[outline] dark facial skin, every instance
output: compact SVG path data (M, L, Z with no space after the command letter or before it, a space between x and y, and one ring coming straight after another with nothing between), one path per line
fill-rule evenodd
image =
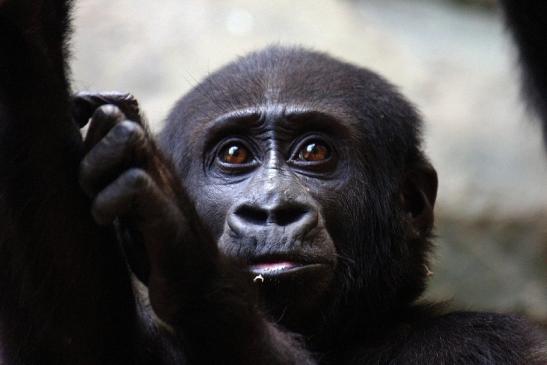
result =
M327 226L338 227L342 221L353 218L343 216L349 199L359 201L359 194L365 195L365 189L354 186L355 182L366 183L358 173L365 168L354 158L359 152L349 137L358 133L358 127L343 122L344 111L324 111L307 107L305 103L299 104L279 102L264 106L259 106L223 113L193 131L193 139L204 142L187 153L191 156L203 156L201 161L192 161L189 178L184 181L196 202L197 212L213 234L222 253L241 262L253 276L263 275L258 285L269 313L291 327L296 326L301 333L305 323L315 323L311 320L321 315L321 310L330 306L327 293L334 291L336 270L341 275L352 275L344 271L351 260L348 252L352 245L361 245L343 231L332 236ZM241 161L231 162L226 156L235 148ZM424 195L416 198L420 203L428 197ZM339 255L342 261L337 269ZM430 189L435 187L434 179Z
M347 177L343 176L348 158L344 154L343 137L350 132L335 119L310 110L294 109L284 105L276 105L271 107L237 110L220 116L211 121L203 130L206 151L192 153L203 155L203 169L188 182L199 188L192 193L198 197L203 197L198 206L198 213L225 217L223 221L209 221L209 228L214 232L221 252L243 264L267 298L263 303L276 315L296 313L303 319L319 311L318 307L332 282L337 262L336 248L326 226L322 208L329 199L334 199L336 190L347 184Z

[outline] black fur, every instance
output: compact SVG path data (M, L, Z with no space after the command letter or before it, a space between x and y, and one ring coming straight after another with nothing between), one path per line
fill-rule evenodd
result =
M71 104L65 61L69 2L63 1L0 0L0 140L3 152L0 156L0 331L2 364L428 364L545 364L545 345L539 332L520 318L497 314L464 312L448 313L442 306L416 303L425 286L437 177L421 150L421 119L412 106L385 80L371 72L318 53L296 48L272 47L240 59L210 76L175 106L156 147L133 104L125 110L126 96L84 97ZM257 260L275 260L280 257L313 267L280 277L267 275L261 286L248 273ZM244 165L224 164L217 159L228 136L246 144L255 159ZM312 165L299 159L300 143L310 136L330 149L329 159ZM153 312L140 305L131 283L125 258L148 286ZM76 104L77 123L88 117L85 105L108 101L121 107L106 106L94 112L85 144L71 115ZM115 220L123 234L125 253L119 246L111 223Z
M525 92L529 103L534 107L540 117L543 124L544 140L547 149L547 48L546 44L547 24L547 3L543 1L529 0L501 0L500 2L503 7L506 18L509 28L512 33L519 51L522 68L522 75Z
M147 353L154 347L153 342L142 347L141 330L138 325L136 307L127 270L112 229L97 227L89 214L89 201L80 190L77 179L80 160L83 154L83 145L78 128L71 118L65 47L68 30L68 13L71 2L51 0L10 0L0 2L0 144L2 148L0 155L0 276L0 333L3 364L111 364L139 363L150 357Z

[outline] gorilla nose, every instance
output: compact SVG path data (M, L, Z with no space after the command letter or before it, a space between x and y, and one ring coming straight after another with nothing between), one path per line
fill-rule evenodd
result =
M292 233L301 235L306 233L318 224L318 212L316 208L309 204L294 202L286 202L270 207L255 205L247 203L243 203L235 208L229 218L229 222L232 229L239 233L244 233L249 230L262 230L267 226L274 225L282 227L292 230Z

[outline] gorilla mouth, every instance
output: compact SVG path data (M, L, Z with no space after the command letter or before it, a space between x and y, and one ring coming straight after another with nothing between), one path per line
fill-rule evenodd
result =
M306 259L298 257L273 257L259 257L251 261L248 266L249 273L256 277L257 276L276 278L280 279L284 277L291 277L296 274L301 274L310 271L315 271L319 269L326 269L328 265L320 260L315 259L315 260Z
M274 261L270 262L264 262L253 264L249 266L249 271L254 274L259 275L270 275L295 269L303 266L302 264L289 261Z

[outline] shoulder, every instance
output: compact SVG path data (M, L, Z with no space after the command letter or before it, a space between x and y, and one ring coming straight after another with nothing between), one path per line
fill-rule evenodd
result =
M442 364L521 364L534 365L547 364L547 345L544 334L541 330L524 319L518 316L493 313L477 312L455 312L432 318L419 324L411 332L402 352L403 356L410 356L424 360L429 359L442 359Z

